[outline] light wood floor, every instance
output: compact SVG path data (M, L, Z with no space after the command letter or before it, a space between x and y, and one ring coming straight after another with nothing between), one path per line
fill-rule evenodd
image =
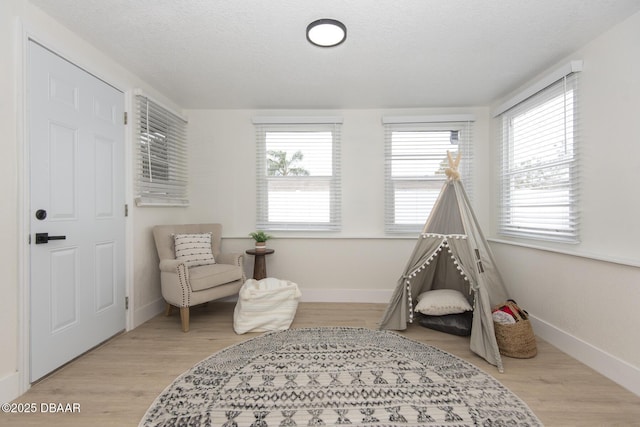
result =
M168 317L160 315L132 331L118 336L67 365L35 385L15 402L54 403L79 403L80 414L42 413L17 415L0 413L0 426L136 426L154 399L179 375L214 352L257 335L253 334L236 335L232 329L233 303L214 302L192 309L190 333L181 332L179 314ZM469 361L494 377L525 401L546 426L640 426L640 398L542 341L538 342L539 356L525 360L504 358L505 373L501 374L492 366L469 351L468 339L429 330L413 323L403 334L412 339L436 346ZM350 304L300 303L292 328L328 326L351 326L375 329L385 307L380 304Z

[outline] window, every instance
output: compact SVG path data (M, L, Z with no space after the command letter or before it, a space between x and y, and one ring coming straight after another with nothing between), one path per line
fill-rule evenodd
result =
M186 134L186 121L170 111L142 95L136 95L136 118L138 142L137 183L137 205L182 206L188 205L187 192L187 157Z
M383 117L385 129L385 157L386 161L385 174L386 181L385 216L385 232L390 233L417 233L421 231L446 180L445 170L448 165L447 150L454 156L461 150L462 158L459 170L468 193L472 192L470 180L472 163L471 141L473 116L462 116L406 117Z
M316 230L335 231L340 230L341 223L340 212L340 127L341 119L323 118L286 119L264 118L254 118L257 136L257 228L267 230Z
M501 141L501 160L500 183L501 209L498 225L500 234L529 238L574 243L578 242L578 211L577 207L578 187L577 133L578 121L577 107L578 73L570 73L500 114L502 124Z

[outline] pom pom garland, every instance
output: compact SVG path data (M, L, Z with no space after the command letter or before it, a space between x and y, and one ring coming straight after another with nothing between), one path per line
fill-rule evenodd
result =
M407 291L409 311L409 320L411 324L413 320L413 309L412 296L410 284L410 280L408 278L406 281Z
M456 234L452 234L444 235L446 234L428 233L422 233L421 236L424 240L424 238L433 237L443 239L454 239L458 240L460 239L465 240L467 239L467 235Z

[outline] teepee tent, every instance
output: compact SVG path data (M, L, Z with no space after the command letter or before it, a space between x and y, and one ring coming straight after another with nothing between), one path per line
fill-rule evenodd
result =
M483 235L461 182L457 167L461 157L453 160L449 154L449 167L446 172L448 178L443 187L393 294L380 323L380 329L405 330L408 322L413 322L413 306L415 298L421 293L436 289L456 289L467 295L473 308L473 318L470 342L471 350L502 370L502 362L495 336L491 307L505 301L508 296L502 280L494 261L492 253Z

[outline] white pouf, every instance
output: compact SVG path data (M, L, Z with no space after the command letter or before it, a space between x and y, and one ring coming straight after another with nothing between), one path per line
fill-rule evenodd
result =
M272 278L266 278L258 281L253 279L247 280L240 289L238 300L234 312L234 329L237 334L242 334L248 332L262 332L288 329L292 322L296 312L301 293L297 284L289 281Z

